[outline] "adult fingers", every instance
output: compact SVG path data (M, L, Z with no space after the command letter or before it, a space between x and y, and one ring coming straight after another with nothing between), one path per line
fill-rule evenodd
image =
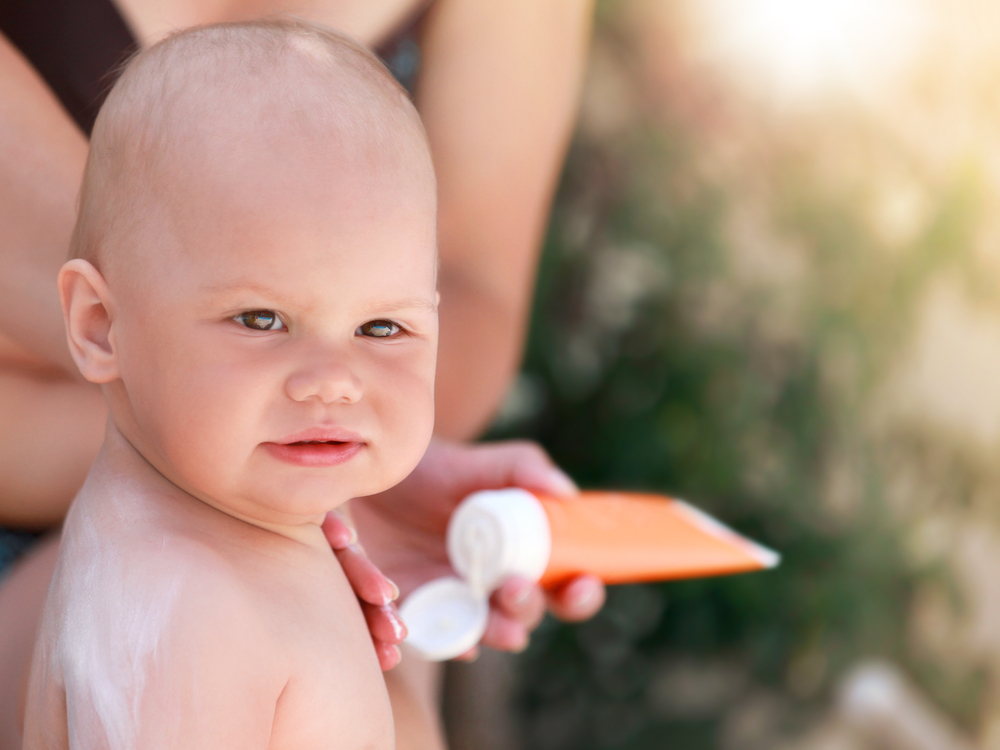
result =
M556 617L567 622L575 622L588 619L597 613L603 605L605 600L605 587L598 577L582 574L555 591L549 593L549 608Z
M500 651L521 652L527 647L529 640L529 631L523 624L514 619L508 617L494 608L490 613L489 620L481 642L481 644Z
M423 468L422 474L427 482L429 476L440 477L440 471L431 474L432 470L446 467L446 476L450 478L451 490L459 496L480 489L491 489L515 486L561 496L577 494L578 490L570 478L556 466L544 450L538 445L529 441L504 441L473 446L437 443L437 465L429 461Z
M353 544L341 549L333 549L346 576L358 598L373 605L380 606L386 605L397 598L399 594L398 587L383 574L364 554L358 545Z
M515 486L561 496L568 496L577 494L579 490L567 474L554 464L546 452L536 443L517 441L498 445L492 448L498 452L494 470L503 473L499 481L495 482L493 486ZM486 445L481 450L489 450L492 446Z
M378 606L362 601L361 606L370 632L374 640L390 644L397 644L402 642L407 634L407 629L394 603Z
M545 597L540 587L525 579L517 577L510 577L493 593L490 604L506 617L520 623L530 632L536 628L544 616L546 605Z
M462 654L453 659L457 661L470 662L476 661L480 655L480 650L478 646L475 646Z
M326 514L321 527L328 542L333 550L341 550L357 542L357 535L354 529L348 525L340 515L335 511L331 511Z
M527 647L531 631L536 627L544 612L544 607L538 600L542 596L539 588L522 579L513 578L507 581L493 596L490 618L481 643L498 650L518 652ZM549 607L555 616L566 621L573 622L588 619L598 612L605 600L604 584L595 576L579 576L549 595Z
M375 640L374 644L380 667L384 671L388 671L397 666L401 659L401 652L398 646L394 644L390 644Z

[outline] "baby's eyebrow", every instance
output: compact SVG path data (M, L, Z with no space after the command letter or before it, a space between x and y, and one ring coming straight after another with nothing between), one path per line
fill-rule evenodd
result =
M420 296L414 296L405 298L376 302L367 306L364 314L379 314L396 313L409 310L418 310L436 313L438 308L435 300ZM220 284L208 284L203 287L206 291L222 294L227 294L251 292L267 299L280 299L281 291L262 283L251 281Z
M367 309L371 314L399 312L406 310L422 310L432 312L437 312L438 307L434 300L428 299L424 297L413 297L397 300L391 300L370 305Z
M216 293L231 293L250 292L258 294L265 297L279 297L279 291L266 285L250 281L219 284L207 284L202 287L206 291Z

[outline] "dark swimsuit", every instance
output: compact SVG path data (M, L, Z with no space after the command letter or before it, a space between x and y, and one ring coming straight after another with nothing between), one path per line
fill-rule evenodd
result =
M111 0L0 0L0 30L21 52L41 75L79 127L89 136L100 105L114 81L115 73L139 46ZM415 28L430 3L425 3L402 29L376 50L396 77L410 92L419 66L419 51L415 38Z
M0 30L41 75L74 121L89 136L99 109L120 68L137 49L138 44L111 0L0 0ZM416 27L430 4L425 2L410 21L396 34L376 49L394 76L411 92L419 67L420 58L415 36ZM10 566L40 538L39 534L0 527L0 581L4 577Z

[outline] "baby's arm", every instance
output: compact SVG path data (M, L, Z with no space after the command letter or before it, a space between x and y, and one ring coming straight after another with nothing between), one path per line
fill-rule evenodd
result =
M182 603L173 627L165 633L164 646L155 659L155 667L142 691L138 716L137 748L205 748L209 750L264 748L268 747L276 704L287 679L273 659L279 645L271 641L260 626L259 612L239 597L220 592L220 597L194 597Z

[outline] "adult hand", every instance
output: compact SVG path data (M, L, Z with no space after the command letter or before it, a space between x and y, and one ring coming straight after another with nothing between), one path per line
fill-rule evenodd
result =
M416 470L399 485L381 494L351 501L351 514L372 561L398 583L404 595L429 580L453 573L447 559L445 536L449 517L458 503L473 491L515 486L561 496L575 495L578 490L569 478L555 466L542 449L533 443L518 441L476 445L434 441ZM498 650L520 651L527 646L529 635L544 615L546 603L556 616L572 622L593 616L604 603L604 586L594 576L580 576L547 595L535 583L519 578L508 579L492 596L489 622L482 643ZM475 658L475 648L463 657Z
M343 569L358 598L373 640L380 665L383 671L388 671L397 665L401 656L398 645L406 636L406 629L394 602L399 597L399 590L367 557L357 542L357 534L335 510L326 515L322 526L324 533Z

